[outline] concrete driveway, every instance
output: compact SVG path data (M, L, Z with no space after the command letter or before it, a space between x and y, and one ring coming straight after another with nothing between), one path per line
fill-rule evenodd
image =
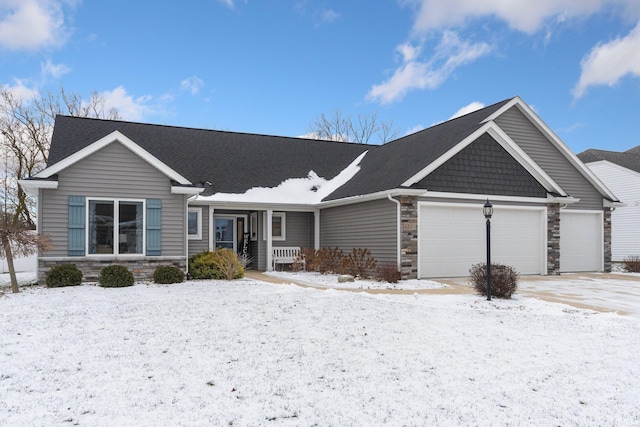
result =
M574 273L557 276L521 276L519 286L515 295L538 298L548 301L566 304L579 308L586 308L604 312L614 312L640 318L640 275L616 273ZM447 279L437 280L454 287L471 288L466 278L459 279Z

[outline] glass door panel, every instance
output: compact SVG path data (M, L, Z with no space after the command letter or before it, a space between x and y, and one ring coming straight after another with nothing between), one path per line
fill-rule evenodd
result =
M235 218L226 218L218 217L214 218L215 228L215 240L214 245L215 249L222 248L227 248L235 251Z

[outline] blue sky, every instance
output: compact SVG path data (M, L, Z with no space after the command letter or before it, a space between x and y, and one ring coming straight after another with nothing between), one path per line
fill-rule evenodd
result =
M291 136L304 135L317 115L337 111L353 117L375 113L383 121L392 121L400 136L451 118L457 113L520 95L576 153L588 148L624 150L640 145L640 0L511 0L390 0L386 1L236 0L153 1L149 0L0 0L0 84L25 97L62 87L88 99L93 90L103 94L110 105L118 108L125 120L183 126Z

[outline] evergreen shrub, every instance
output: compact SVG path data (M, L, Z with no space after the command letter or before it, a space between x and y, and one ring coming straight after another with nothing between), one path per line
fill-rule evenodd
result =
M101 287L124 287L133 286L135 281L134 278L133 273L124 266L120 265L110 265L102 269L100 273L98 282Z
M46 285L48 288L72 286L76 286L82 284L82 272L73 264L65 264L53 267L46 275Z

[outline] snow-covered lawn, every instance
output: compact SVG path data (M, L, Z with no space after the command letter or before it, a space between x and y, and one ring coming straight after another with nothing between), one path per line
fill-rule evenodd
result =
M21 426L197 426L201 425L266 426L404 426L512 425L517 426L640 426L640 321L633 317L587 311L519 296L512 300L487 300L476 295L402 295L361 293L270 284L246 279L232 282L189 282L173 285L137 285L129 288L105 289L91 285L54 289L27 287L19 294L6 293L0 300L0 425Z
M446 288L446 285L438 282L423 279L419 280L403 280L398 283L389 283L389 282L355 278L354 282L350 282L338 283L338 274L322 274L315 272L299 272L273 271L264 273L267 275L278 278L284 281L292 281L298 283L324 288L357 289L382 290L406 290L437 289Z

